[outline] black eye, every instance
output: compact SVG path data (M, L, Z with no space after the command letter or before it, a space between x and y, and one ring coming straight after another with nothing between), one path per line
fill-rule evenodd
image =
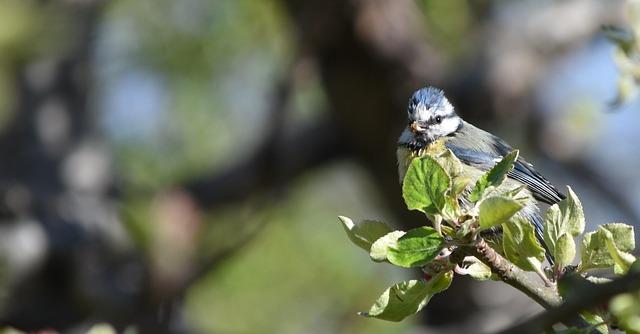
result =
M436 116L435 118L435 122L437 123L441 123L442 121L442 117L440 116Z

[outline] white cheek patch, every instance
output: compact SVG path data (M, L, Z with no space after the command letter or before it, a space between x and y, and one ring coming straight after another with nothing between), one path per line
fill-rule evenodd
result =
M441 136L446 136L450 134L455 132L458 128L460 124L460 119L457 117L447 117L449 118L444 118L442 122L439 126L439 131Z
M447 101L446 101L441 111L443 111L442 112L441 116L445 117L449 117L453 115L451 114L454 114L453 106Z

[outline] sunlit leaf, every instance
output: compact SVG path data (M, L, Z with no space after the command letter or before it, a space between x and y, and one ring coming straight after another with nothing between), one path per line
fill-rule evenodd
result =
M595 328L602 334L608 334L609 332L608 327L605 322L603 317L595 313L587 311L581 311L580 313L581 317L591 325L596 327ZM585 333L590 333L593 331L586 329L589 330Z
M415 280L406 281L396 284L385 290L368 312L360 312L361 315L385 320L398 322L409 316L419 312L429 301L433 295L448 288L453 278L453 272L450 271L445 273L440 273L427 282Z
M476 202L483 198L489 189L497 187L505 180L507 173L513 169L514 162L518 159L519 150L515 150L504 156L502 160L500 161L477 181L469 196L469 201Z
M576 253L576 247L575 242L573 238L570 234L566 233L561 235L557 241L555 249L553 254L558 267L563 268L568 265L570 265L575 257Z
M551 206L547 211L545 215L543 236L546 244L552 254L555 254L556 243L562 235L567 234L574 237L580 234L584 231L585 219L581 203L577 196L570 187L568 187L567 198Z
M401 236L406 233L403 231L393 231L376 240L371 246L370 251L370 256L372 260L380 262L382 261L386 261L390 247L396 247L397 241Z
M408 169L403 182L403 197L407 206L411 210L417 210L433 214L440 212L445 204L445 195L451 184L450 178L440 164L431 157L427 155L420 158L413 159Z
M388 251L387 258L391 263L402 267L419 267L433 260L440 252L444 244L444 238L434 229L430 227L420 227L408 231L396 241L395 245L390 246Z
M479 222L481 229L488 229L492 227L506 222L522 208L521 204L514 200L506 197L498 196L495 196L483 199L479 206Z
M619 273L627 271L630 265L631 256L630 252L635 248L635 243L633 227L628 225L616 223L602 225L594 232L586 233L583 237L581 252L581 260L580 269L581 271L598 268L617 267L616 272Z
M365 220L355 224L350 218L343 216L338 216L339 219L350 240L359 247L369 252L373 243L380 238L392 231L387 225L381 222L372 220Z
M540 267L545 255L545 250L540 244L535 235L534 228L528 221L518 218L509 221L503 224L503 247L505 255L508 259L523 270L531 271L535 271Z

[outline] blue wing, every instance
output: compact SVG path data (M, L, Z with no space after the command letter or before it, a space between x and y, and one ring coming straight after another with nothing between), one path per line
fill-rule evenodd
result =
M508 173L508 177L526 185L536 199L551 205L557 203L566 197L556 189L553 185L534 169L532 165L525 160L519 157L514 164L514 169ZM499 139L495 145L496 150L500 153L499 155L470 149L466 149L447 144L446 146L464 163L475 167L481 170L486 171L490 169L505 155L513 149Z
M554 204L566 197L561 193L548 181L540 174L533 169L533 166L523 159L519 158L514 164L514 169L508 173L508 177L527 185L534 198L549 204ZM445 145L464 163L484 171L491 169L503 156L512 150L505 150L502 156L470 149L464 149L450 145ZM536 237L547 251L545 255L550 264L554 264L554 260L549 252L543 237L543 225L542 218L537 212L528 217L535 228Z

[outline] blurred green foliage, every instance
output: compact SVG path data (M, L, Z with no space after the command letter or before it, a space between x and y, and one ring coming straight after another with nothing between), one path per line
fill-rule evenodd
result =
M417 2L425 16L425 24L430 31L435 43L441 47L446 52L448 56L456 58L462 58L472 45L467 42L473 39L467 38L473 30L473 19L472 10L470 1L466 0L451 0L447 1L431 0L421 0Z
M129 136L116 129L106 129L125 183L126 200L122 207L123 217L135 241L151 258L156 258L159 228L151 212L154 205L149 193L191 178L205 171L222 169L242 158L255 147L267 125L270 88L293 57L291 30L277 1L215 1L121 0L113 3L108 9L97 56L101 65L96 103L101 103L99 96L135 71L145 78L156 81L165 104L150 114L151 130ZM266 224L252 243L189 290L187 300L189 325L203 332L267 333L344 332L396 333L410 327L367 322L352 312L366 305L369 290L382 290L385 282L394 279L386 272L358 259L363 256L345 244L336 244L333 240L341 231L338 223L332 224L334 211L348 209L364 214L374 212L364 176L352 167L340 167L306 177L287 194L284 201L265 207L257 194L246 202L208 213L199 234L196 247L197 257L204 258L233 243L237 236ZM316 116L324 101L314 73L306 73L309 79L297 86L292 103L296 111L290 117L293 121Z
M339 223L331 213L349 208L362 216L370 215L377 210L367 195L372 187L358 170L348 165L339 165L326 171L312 174L300 181L288 195L287 200L254 217L268 218L269 222L250 245L234 258L212 273L188 292L189 309L188 317L202 332L277 333L400 333L408 330L412 324L392 325L382 322L371 322L356 316L354 310L364 308L369 302L371 291L382 291L388 281L397 281L404 278L402 273L364 261L367 256L347 243L335 242L336 234L342 233ZM247 224L241 220L235 224Z

